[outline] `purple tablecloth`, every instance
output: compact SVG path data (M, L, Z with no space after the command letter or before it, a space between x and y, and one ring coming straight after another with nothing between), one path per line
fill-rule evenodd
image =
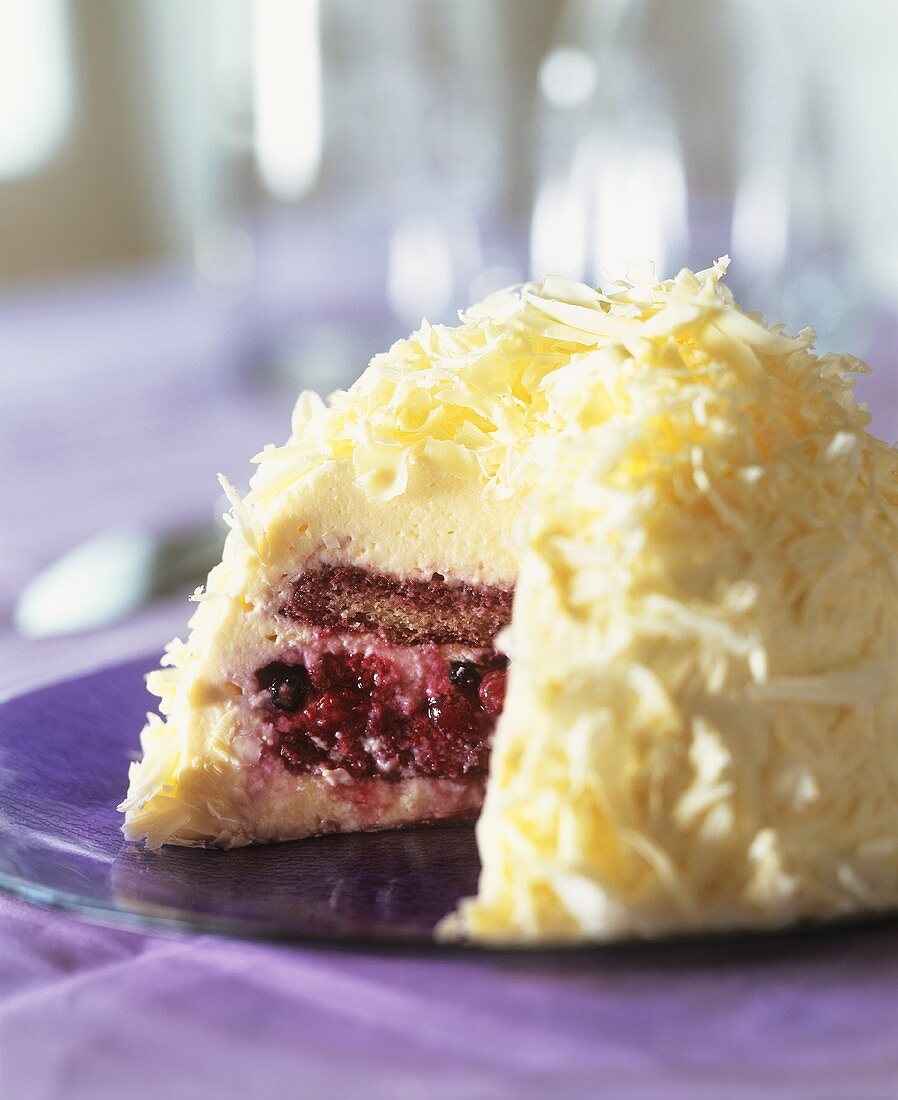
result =
M0 1096L7 1097L227 1097L240 1095L514 1097L535 1095L749 1097L762 1096L881 1097L898 1095L898 932L887 929L779 941L708 955L680 948L557 958L422 955L280 947L185 935L145 935L99 927L0 897ZM260 393L245 382L253 351L237 311L196 296L185 280L150 274L96 287L0 302L0 610L0 689L157 649L187 619L183 593L116 627L79 638L27 643L13 633L9 619L14 596L33 572L74 542L105 526L137 522L170 526L208 516L218 469L240 484L248 478L247 456L286 433L288 403ZM895 437L895 360L883 355L871 394L880 397L876 427Z
M898 1094L898 936L834 939L810 949L795 942L726 962L692 963L673 952L637 957L540 961L352 953L244 944L206 937L146 936L97 928L20 904L0 901L0 1021L3 1062L3 1097L204 1097L261 1096L468 1097L585 1096L741 1098L765 1096L881 1098Z

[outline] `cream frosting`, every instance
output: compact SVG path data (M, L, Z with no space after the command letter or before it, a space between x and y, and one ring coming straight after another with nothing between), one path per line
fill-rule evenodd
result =
M132 768L124 832L149 843L238 844L297 835L291 791L260 807L253 793L260 744L241 716L240 683L295 638L296 627L271 615L271 595L286 578L318 560L347 561L389 572L519 584L507 642L513 661L478 838L484 867L478 897L465 903L443 932L495 941L579 940L786 921L896 904L898 861L896 522L896 452L867 434L867 412L853 400L850 375L866 368L852 357L814 356L810 330L791 337L739 309L721 281L727 262L660 283L648 265L635 265L605 293L559 277L504 291L463 314L460 327L428 326L375 359L353 388L328 400L301 395L287 444L263 450L249 496L233 503L225 559L210 576L186 644L172 643L166 667L149 681L163 703L142 734L143 760Z

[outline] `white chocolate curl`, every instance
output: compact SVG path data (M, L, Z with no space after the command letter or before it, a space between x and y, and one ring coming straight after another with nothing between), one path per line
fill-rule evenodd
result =
M546 442L543 472L519 520L521 568L507 646L512 660L507 700L495 739L486 803L477 831L483 867L478 893L444 924L443 933L499 942L564 942L779 925L898 906L898 455L866 432L868 413L853 401L849 375L864 367L851 357L814 356L808 331L792 340L739 311L720 284L722 266L649 287L625 287L608 306L574 303L574 291L543 309L561 325L593 333L595 344L546 380L547 417L555 416L562 430Z

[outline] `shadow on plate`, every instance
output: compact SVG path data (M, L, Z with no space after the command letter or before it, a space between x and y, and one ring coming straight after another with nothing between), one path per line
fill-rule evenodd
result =
M154 852L127 844L111 868L112 895L119 906L151 916L268 937L345 939L364 938L397 942L431 942L433 925L453 908L458 899L475 892L479 865L471 826L433 826L409 831L330 836L276 845L227 851L169 848Z

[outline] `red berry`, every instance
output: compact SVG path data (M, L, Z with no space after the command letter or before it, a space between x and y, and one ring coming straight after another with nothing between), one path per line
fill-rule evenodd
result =
M410 684L407 672L387 647L375 653L326 652L306 667L276 661L257 671L257 683L270 696L268 718L277 739L272 745L290 769L302 773L343 766L352 776L388 775L397 778L414 775L433 775L447 778L486 773L489 753L489 734L502 707L505 677L494 655L485 666L466 661L447 662L434 646L417 681Z
M496 669L487 673L482 679L479 690L480 705L484 712L493 717L497 717L502 712L506 690L507 674L504 669Z
M475 716L469 703L464 697L457 694L444 694L428 700L427 711L431 722L440 732L449 736L466 733L472 729L476 721Z

